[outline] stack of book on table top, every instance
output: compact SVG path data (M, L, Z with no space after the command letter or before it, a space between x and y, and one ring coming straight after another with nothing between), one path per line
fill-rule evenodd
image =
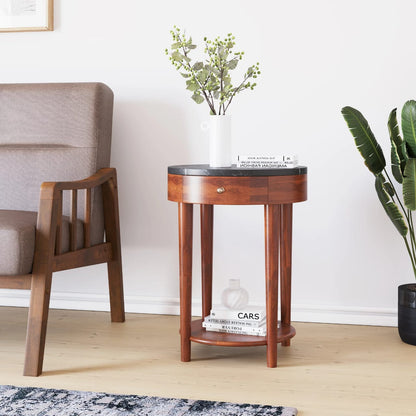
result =
M237 161L237 167L240 168L293 168L298 166L298 157L295 155L287 155L265 156L243 156L239 155Z
M213 307L209 316L205 317L202 325L207 331L222 332L236 334L258 336L266 336L266 312L264 308L249 306L240 310L232 310L223 306Z

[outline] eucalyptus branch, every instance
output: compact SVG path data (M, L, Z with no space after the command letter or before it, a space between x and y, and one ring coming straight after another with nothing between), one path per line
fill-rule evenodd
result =
M246 74L245 78L243 80L240 84L235 90L235 91L231 96L225 109L226 110L227 110L233 99L236 94L241 91L241 89L244 85L244 84L250 77L250 75ZM253 89L256 84L253 84L253 85L251 89Z
M237 67L239 61L243 58L244 52L234 52L233 48L235 45L234 36L230 33L223 39L218 37L211 41L204 37L206 58L204 60L193 63L189 55L191 50L196 49L197 46L192 44L192 39L185 36L176 25L171 32L174 43L171 46L171 52L167 48L165 51L172 63L181 74L186 80L187 89L193 92L192 99L198 104L206 101L210 109L210 114L225 114L229 106L236 95L249 87L252 91L257 84L248 82L248 78L256 78L260 73L258 63L248 68L243 77L243 80L237 88L233 88L231 81L231 71Z
M191 73L193 75L193 79L197 82L203 95L209 106L212 112L215 114L215 110L214 103L210 101L207 95L206 91L204 87L199 80L194 70L187 59L185 61L187 65L187 68ZM187 58L189 58L185 49L185 46L182 46L183 55Z

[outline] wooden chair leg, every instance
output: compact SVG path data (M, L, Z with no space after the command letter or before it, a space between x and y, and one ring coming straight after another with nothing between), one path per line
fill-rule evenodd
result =
M46 336L52 277L52 259L54 251L58 212L60 208L60 193L55 191L55 184L43 184L41 190L40 204L37 221L35 250L31 283L31 294L27 329L24 374L26 376L36 376L40 375L42 371Z
M123 287L122 270L121 261L112 261L107 264L108 273L109 289L110 298L111 318L111 322L125 322L124 296L123 291Z
M107 263L110 298L111 318L112 322L124 322L125 318L124 297L122 271L121 249L120 236L118 197L116 173L114 171L114 177L102 186L103 193L104 209L105 225L106 241L111 243L112 247L112 261Z
M30 303L26 341L26 347L24 371L24 376L39 376L42 372L45 344L49 306L52 276L52 272L45 272L47 273L37 274L32 276L32 282Z

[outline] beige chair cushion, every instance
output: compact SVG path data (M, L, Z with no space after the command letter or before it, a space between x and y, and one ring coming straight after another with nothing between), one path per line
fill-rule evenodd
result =
M24 211L0 210L0 275L19 275L31 273L32 269L34 253L36 228L37 217L37 213L32 211ZM64 216L62 219L62 252L69 252L70 229L69 218ZM83 247L83 224L79 219L77 222L77 248Z
M45 182L81 180L94 174L100 169L109 166L110 156L112 124L113 94L110 88L101 83L49 83L45 84L0 84L0 209L5 210L37 211L39 206L39 196L41 184ZM91 210L91 244L102 243L104 234L104 223L101 194L98 189L93 191ZM83 221L83 193L79 192L79 218ZM63 203L63 215L70 215L70 206L68 197Z

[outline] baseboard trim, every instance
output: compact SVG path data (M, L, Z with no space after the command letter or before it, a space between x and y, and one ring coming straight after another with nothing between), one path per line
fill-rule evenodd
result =
M322 306L294 304L292 308L292 321L324 323L347 324L382 326L397 326L397 311L392 308L375 308ZM50 307L54 309L65 309L99 311L109 311L109 304L108 295L98 294L83 294L71 292L56 292L51 295ZM125 302L126 312L133 313L156 314L179 315L179 298L134 296L125 295ZM2 290L0 292L0 306L29 307L29 291L21 290ZM193 302L192 311L195 316L199 316L201 312L201 303Z

